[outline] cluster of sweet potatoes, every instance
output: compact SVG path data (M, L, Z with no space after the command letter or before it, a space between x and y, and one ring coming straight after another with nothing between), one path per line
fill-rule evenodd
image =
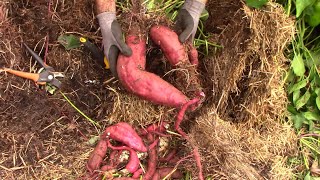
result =
M169 124L165 122L161 122L160 124L153 124L144 129L140 129L136 130L130 125L127 123L121 122L106 128L97 145L91 154L87 163L87 169L88 173L81 179L98 179L133 180L143 179L144 180L159 180L164 178L179 179L183 177L183 173L178 168L179 163L183 160L177 156L177 149L174 149L163 157L159 155L160 146L159 145L159 137L170 137L171 135L166 132ZM175 129L184 139L189 140L187 135L181 130L180 125L186 111L189 107L199 102L200 98L196 98L183 105L176 118L175 125ZM194 157L199 170L199 179L203 179L200 156L195 146L192 154ZM119 155L123 151L129 151L129 157L125 164L121 163ZM147 154L147 159L140 160L138 153L140 152ZM120 177L112 177L115 173L123 175ZM111 145L111 141L118 144L118 146ZM142 165L144 161L147 165Z
M190 44L181 44L176 33L167 27L163 26L153 26L150 30L150 37L155 44L160 47L164 55L170 64L176 68L186 68L190 73L192 81L188 81L184 84L193 84L195 85L189 98L180 90L158 76L145 70L146 62L146 41L143 37L133 33L129 34L126 38L126 42L132 50L132 56L128 57L120 54L118 58L117 68L118 76L121 83L128 91L133 93L144 99L154 103L179 109L175 122L174 128L181 136L185 140L190 142L189 138L185 132L181 129L180 125L188 108L193 109L199 105L204 95L199 85L198 78L195 72L198 64L198 54L196 49ZM127 123L121 122L107 128L101 136L97 146L91 154L87 163L87 167L88 173L84 179L114 179L131 180L135 179L152 180L158 180L169 177L173 179L183 177L183 175L177 168L179 164L184 158L178 158L175 149L164 157L159 157L159 138L172 136L166 133L167 123L153 124L146 128L136 130ZM198 177L200 180L204 179L202 173L201 158L197 147L190 143L193 149L193 153L187 157L193 156L197 165L199 173ZM124 166L119 160L119 155L123 151L129 152L129 157ZM146 153L147 159L142 159L142 162L137 153ZM120 170L124 176L114 178L112 174L119 172ZM121 146L114 146L114 142Z
M141 36L132 33L127 36L126 42L132 50L132 56L128 57L123 55L119 55L117 66L117 70L120 82L126 89L144 99L152 102L158 104L177 108L188 102L189 98L180 90L158 76L145 70L146 62L146 40ZM181 86L189 86L189 84L196 84L192 89L191 97L195 97L202 93L201 87L195 71L198 64L198 54L196 49L192 45L188 44L185 45L179 42L178 35L172 30L167 27L158 25L151 27L149 34L153 42L159 46L169 63L174 67L187 69L190 76L190 81L186 80L181 80L186 82Z

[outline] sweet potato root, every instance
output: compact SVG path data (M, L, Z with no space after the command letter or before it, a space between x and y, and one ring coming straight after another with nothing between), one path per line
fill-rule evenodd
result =
M162 179L166 177L168 178L179 179L183 178L183 173L177 169L175 171L174 168L169 167L165 167L163 168L159 168L157 171L159 174L160 179Z
M135 172L133 174L132 178L139 178L143 172L143 169L139 168L141 169L139 169Z
M120 122L107 128L106 129L103 134L104 137L108 137L114 140L121 142L131 148L138 151L142 152L146 152L148 150L147 149L143 142L141 138L137 133L131 126L130 124L124 122Z
M157 163L158 163L157 148L153 148L149 150L148 155L149 156L148 161L148 165L147 170L143 177L143 180L148 180L152 179L153 176L156 171ZM148 140L151 144L155 140L152 134L148 134L147 136Z
M107 152L107 142L105 138L101 137L101 138L96 146L94 150L91 154L88 161L86 166L89 173L93 173L96 170L100 169L101 164Z
M140 161L136 152L132 149L128 147L124 146L118 147L112 146L110 142L108 142L108 147L114 150L125 150L129 151L130 154L128 163L127 164L125 167L125 171L126 170L131 173L133 173L137 171L139 169L140 165Z
M121 54L119 55L117 65L117 70L119 79L123 86L129 91L139 96L144 99L148 100L156 104L158 104L173 107L179 107L186 102L187 102L188 98L179 90L169 83L162 79L158 76L152 73L145 71L145 64L144 64L146 56L146 44L145 40L137 36L129 35L126 39L127 44L132 50L132 56L128 57Z
M199 98L195 98L191 100L188 103L184 104L178 113L177 118L176 116L175 128L178 133L185 139L190 142L190 140L186 133L181 129L180 124L182 123L185 113L188 108L194 104L198 103L200 100ZM199 172L198 173L198 177L200 180L204 180L203 173L203 171L201 161L201 157L199 152L198 147L193 144L191 144L193 148L193 153L196 163Z
M169 124L167 122L161 121L160 124L152 124L148 126L148 127L144 129L140 129L138 132L138 133L140 136L144 136L148 134L149 133L162 133L168 128Z

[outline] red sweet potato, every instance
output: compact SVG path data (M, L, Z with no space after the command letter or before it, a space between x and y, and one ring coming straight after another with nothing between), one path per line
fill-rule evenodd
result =
M135 172L133 174L132 178L140 178L141 174L143 173L143 169L139 168L141 169L139 169Z
M93 171L100 169L101 164L103 160L106 155L107 149L107 143L106 139L102 137L99 141L95 148L91 154L88 161L86 166L88 171L91 173L93 173Z
M185 50L185 47L180 43L178 39L178 35L172 30L167 27L163 26L152 26L150 30L150 36L153 42L159 46L160 46L164 54L169 62L172 66L176 66L177 64L185 62L188 60L188 56Z
M159 159L159 162L167 162L174 158L175 156L176 158L177 150L175 149L171 151L164 157Z
M192 65L198 66L199 62L198 57L198 52L196 48L192 45L189 45L189 50L188 54L189 60Z
M117 65L117 70L119 79L123 86L129 91L137 95L142 98L150 101L157 104L173 107L179 107L186 102L187 102L188 98L179 90L169 83L162 79L158 76L152 73L145 71L145 64L144 64L146 56L146 41L138 36L130 35L126 37L126 42L132 50L132 56L128 57L121 54L119 55Z
M166 177L168 178L179 179L183 178L183 173L177 169L174 172L174 168L170 167L163 167L165 168L160 168L159 167L158 172L161 180L162 179Z
M199 64L198 57L198 53L196 49L191 43L181 44L178 38L178 36L174 31L167 27L163 26L153 26L150 30L150 36L153 41L160 47L169 63L177 69L174 73L175 77L174 79L176 87L189 97L195 97L197 93L202 92L201 81L200 83L199 75L197 71L197 65Z
M152 179L153 176L156 171L156 169L158 161L157 148L153 148L149 150L148 155L148 165L147 170L143 177L143 180L148 180ZM152 134L148 134L147 136L148 140L150 143L154 142L154 138Z
M175 124L175 128L178 133L185 139L190 142L190 140L186 133L181 129L180 124L181 124L186 111L189 107L199 102L200 100L200 98L195 98L191 100L188 103L184 104L178 113L177 118ZM196 163L199 172L198 173L198 177L200 180L204 180L203 173L203 171L201 161L201 157L199 152L198 147L193 144L191 144L193 148L193 153Z
M134 150L130 148L125 146L117 147L111 145L109 141L108 143L108 147L109 147L114 150L125 150L129 151L130 154L128 163L127 164L125 168L128 172L133 173L137 171L139 169L140 165L140 161L137 154Z
M144 129L140 129L138 132L138 133L140 136L144 136L148 134L149 133L161 133L163 132L168 128L169 124L167 122L161 121L160 124L152 124L148 126L148 127Z
M146 146L144 144L141 138L137 133L131 126L130 124L124 122L120 122L107 128L103 134L104 137L108 137L114 140L121 142L131 148L138 151L142 152L146 152L147 150Z

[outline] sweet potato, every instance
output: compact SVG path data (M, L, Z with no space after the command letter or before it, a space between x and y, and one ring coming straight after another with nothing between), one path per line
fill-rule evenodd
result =
M157 170L159 174L160 179L162 179L166 177L168 178L179 179L183 178L183 173L177 169L175 171L174 168L170 167L163 167L165 168L160 168Z
M100 169L101 164L103 160L106 155L107 151L107 142L105 138L101 137L101 138L93 151L90 156L86 166L88 171L91 173L92 173L96 170Z
M175 128L178 133L185 139L190 142L190 140L186 133L181 129L180 125L182 121L184 116L187 109L194 104L198 103L200 100L200 98L195 98L190 101L182 106L182 107L178 113L177 118L175 124ZM193 148L193 153L196 163L199 172L198 173L198 177L200 180L204 180L202 166L201 161L201 157L199 152L198 147L191 143L191 144Z
M147 170L143 177L143 180L148 180L152 179L153 176L156 171L156 169L158 161L157 148L153 148L149 150L148 157L149 155L148 161L148 165ZM154 142L154 138L152 134L148 134L147 136L148 140L150 143Z
M143 169L139 168L141 169L139 169L135 172L133 174L132 178L140 178L141 174L143 173Z
M148 134L149 133L161 133L163 132L168 128L169 124L167 122L161 121L160 124L152 124L148 126L148 127L144 129L140 129L138 132L138 133L140 136L144 136Z
M175 149L171 151L164 157L159 159L159 162L167 162L174 158L176 156L177 152L177 150Z
M198 66L199 62L198 57L198 52L196 48L192 45L189 45L189 50L188 54L189 60L192 65Z
M125 168L128 172L133 173L137 171L139 169L140 165L140 161L136 152L132 149L128 147L124 146L118 147L112 146L110 142L108 142L108 147L114 150L125 150L129 151L130 154L128 163L127 164L125 167Z
M154 43L160 47L169 63L178 70L174 72L175 76L175 86L185 94L189 97L195 97L197 93L202 92L202 88L200 84L199 76L197 72L198 58L198 53L196 49L191 43L181 44L178 38L178 36L174 31L167 27L163 26L153 26L150 30L150 36Z
M121 54L119 55L117 63L117 70L119 79L122 85L129 91L146 100L150 101L154 103L171 107L179 107L188 101L188 98L179 90L169 83L162 79L158 76L152 73L145 71L145 64L144 64L146 56L146 41L138 36L130 35L126 37L126 42L132 50L132 56L128 57Z
M124 122L120 122L107 128L106 129L103 134L104 137L108 137L114 140L121 142L131 148L138 151L142 152L146 152L148 150L147 149L143 142L141 138L137 133L131 126L130 124Z
M179 42L178 37L178 35L172 30L167 27L163 26L152 26L150 30L150 36L153 42L159 46L160 46L164 54L169 62L172 66L175 66L180 63L185 63L188 59L187 52L186 54L185 47Z

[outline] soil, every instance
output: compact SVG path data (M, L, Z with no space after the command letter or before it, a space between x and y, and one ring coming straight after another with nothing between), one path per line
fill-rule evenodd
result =
M100 134L103 128L112 122L109 114L115 114L116 99L112 89L120 93L125 93L119 82L112 78L110 71L105 69L93 60L90 54L82 48L67 50L56 41L61 34L67 33L86 36L100 47L101 43L101 36L95 14L94 3L90 0L68 1L41 1L9 0L1 4L8 10L8 17L0 25L0 36L3 40L0 44L0 67L7 67L28 72L36 72L39 68L21 46L21 42L25 42L43 57L48 65L54 67L56 71L64 73L65 77L59 80L63 83L61 90L77 108L89 117L99 123L102 127L96 128L73 108L58 91L55 95L50 95L30 81L4 73L0 73L0 153L0 179L33 179L51 178L74 179L82 175L85 171L85 164L89 153L93 146L86 144L91 137ZM234 49L235 43L240 47L230 53L235 59L247 49L246 43L250 37L249 23L241 20L244 15L241 2L234 0L223 1L215 0L210 0L206 8L210 12L210 16L205 25L207 34L211 34L211 41L223 45L225 49ZM208 104L212 104L219 101L219 96L213 93L216 83L220 84L219 89L224 82L217 82L209 76L205 64L201 63L199 68L207 98L204 107ZM154 66L165 67L164 62L148 60L147 69L159 75L165 74ZM226 76L231 73L234 62L221 62L222 68L226 68ZM262 176L268 177L267 172L271 168L267 165L262 165L266 168L261 169ZM242 90L246 88L246 82L243 78L238 84ZM212 56L222 52L211 47L210 52L218 52ZM231 119L236 119L236 114L228 112ZM241 99L241 95L235 93L236 98ZM241 30L242 34L236 34ZM223 92L222 89L216 91ZM220 110L225 112L225 108ZM48 49L46 54L46 45Z

